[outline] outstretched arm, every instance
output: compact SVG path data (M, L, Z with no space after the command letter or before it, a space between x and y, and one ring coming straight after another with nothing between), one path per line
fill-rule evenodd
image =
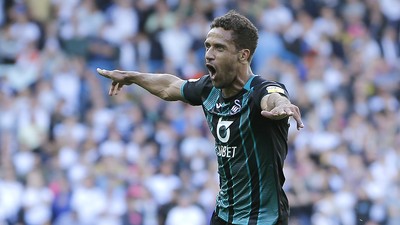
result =
M286 117L291 116L294 118L297 123L297 127L298 131L299 129L304 127L304 125L301 119L301 114L299 108L295 105L292 104L289 100L289 99L277 93L271 93L273 94L266 95L262 98L261 102L261 106L262 110L261 114L265 117L273 120L277 120L282 119Z
M150 92L152 94L161 98L168 101L176 101L178 100L185 101L180 91L184 81L178 77L170 74L166 74L144 73L133 71L128 71L112 70L112 71L101 69L97 69L97 72L104 77L108 78L112 81L111 86L109 91L109 95L117 95L123 86L126 85L136 84Z

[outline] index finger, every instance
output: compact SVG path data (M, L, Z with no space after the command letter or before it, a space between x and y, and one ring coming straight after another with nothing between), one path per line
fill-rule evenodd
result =
M101 75L107 78L110 78L111 71L106 70L98 68L97 67L97 72Z
M304 126L304 125L302 121L301 116L300 110L296 107L294 112L292 116L295 120L297 123L297 128L298 130L305 127Z

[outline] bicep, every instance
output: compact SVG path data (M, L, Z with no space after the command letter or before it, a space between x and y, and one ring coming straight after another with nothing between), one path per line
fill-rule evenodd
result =
M181 88L182 90L184 83L185 85L185 81L180 79L178 79L173 82L164 90L163 90L165 94L165 100L170 101L185 101L185 99L183 95L182 96Z

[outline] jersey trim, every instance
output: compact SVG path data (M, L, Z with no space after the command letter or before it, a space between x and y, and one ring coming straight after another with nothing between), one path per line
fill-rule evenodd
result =
M259 76L257 75L251 75L251 76L247 82L246 83L244 87L245 90L249 91L251 87L251 84L253 80L256 76Z
M181 86L180 89L181 96L186 100L187 100L184 93L184 87L187 83L189 81L185 80Z

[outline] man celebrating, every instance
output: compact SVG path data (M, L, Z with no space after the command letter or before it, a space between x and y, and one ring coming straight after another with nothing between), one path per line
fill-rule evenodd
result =
M288 224L289 207L287 198L282 188L285 180L283 172L284 160L287 154L288 119L291 115L297 123L297 129L303 128L300 112L298 108L289 101L287 91L284 85L277 82L268 81L259 76L253 74L250 65L258 40L258 32L255 26L245 17L231 10L226 14L215 19L212 23L205 42L206 51L205 56L206 63L209 73L197 80L183 80L176 76L168 74L158 74L116 70L110 71L98 69L99 74L112 80L109 95L116 95L124 85L136 84L147 90L154 95L168 101L175 101L179 100L194 105L201 105L211 132L215 139L215 150L218 161L218 171L220 179L220 190L217 197L215 210L210 223L212 225L259 225Z

